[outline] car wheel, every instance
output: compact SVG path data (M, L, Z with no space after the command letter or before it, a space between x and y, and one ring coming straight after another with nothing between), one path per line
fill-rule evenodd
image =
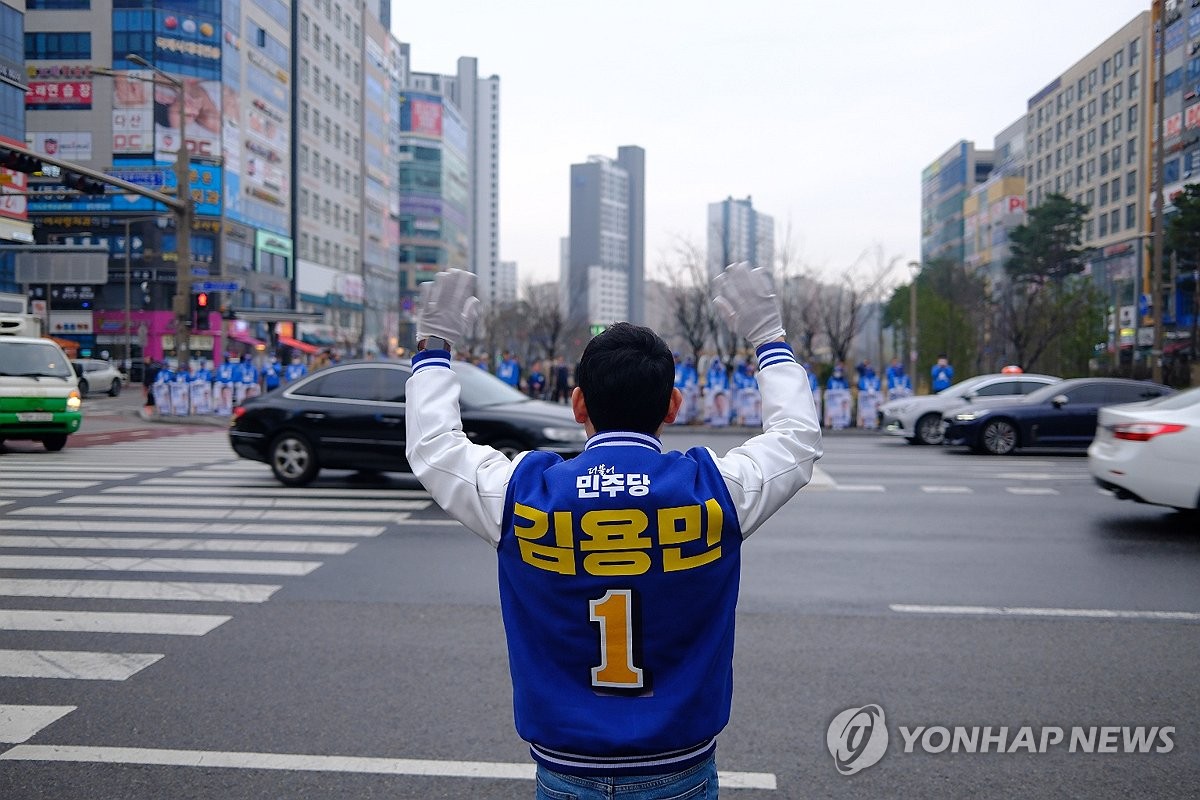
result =
M928 413L919 418L915 426L915 442L920 444L933 445L939 444L943 441L942 427L942 415L934 413Z
M984 452L994 455L1005 455L1010 453L1017 447L1018 437L1016 429L1012 422L1004 419L998 419L990 422L986 425L981 435L981 440Z
M527 448L512 440L502 440L491 444L491 447L499 451L510 460L513 460L518 453L524 452Z
M67 440L67 435L56 435L42 438L42 443L47 451L54 452L61 451L65 447Z
M78 383L78 390L81 396L86 396L89 391L89 385L87 381L81 378Z
M314 451L309 441L298 433L281 433L272 443L270 449L270 463L273 474L283 485L295 487L306 485L315 478L320 468Z
M114 379L111 384L108 392L109 396L114 397L120 396L121 388L121 383L119 379Z

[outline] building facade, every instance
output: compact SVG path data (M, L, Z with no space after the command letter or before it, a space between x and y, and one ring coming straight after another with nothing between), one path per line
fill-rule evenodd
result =
M997 135L993 149L995 165L987 180L970 192L963 205L964 229L964 264L969 270L986 278L990 287L995 289L1005 281L1005 265L1010 256L1010 232L1025 222L1026 202L1025 168L1025 121L1022 117Z
M732 196L718 203L709 203L707 210L707 266L710 279L720 273L728 265L736 262L747 261L754 265L772 269L774 264L774 218L753 209L752 197L736 200Z
M584 163L570 165L570 232L567 244L568 254L564 284L567 314L573 320L591 325L600 325L622 320L640 324L644 317L644 264L645 150L636 146L621 146L616 160L602 156L592 156ZM618 273L625 277L625 295L620 306L611 300ZM607 319L592 319L591 314L603 310ZM593 302L592 293L608 299Z
M0 0L0 143L24 145L26 132L25 113L26 77L24 70L24 3L19 0ZM26 198L21 193L27 189L28 175L24 172L0 168L0 241L6 244L29 243L33 241L33 226L28 218ZM11 251L0 251L0 293L19 293L24 289L15 280L15 254Z
M993 167L993 155L991 151L977 151L973 142L961 140L923 170L921 193L921 261L926 262L936 259L945 259L961 264L965 258L963 203L974 188L987 179Z

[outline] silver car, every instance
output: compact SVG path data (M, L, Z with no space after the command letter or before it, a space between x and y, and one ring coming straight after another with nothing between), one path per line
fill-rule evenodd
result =
M104 392L115 398L120 394L123 384L123 376L111 362L99 359L72 359L72 364L78 379L78 387L81 397L86 397L89 392Z
M1061 378L1054 376L1022 373L1010 374L994 373L969 378L933 395L913 396L886 402L879 408L880 427L885 433L906 438L911 444L939 444L942 440L943 416L950 410L968 403L983 405L998 401L1010 402L1043 386L1058 382Z

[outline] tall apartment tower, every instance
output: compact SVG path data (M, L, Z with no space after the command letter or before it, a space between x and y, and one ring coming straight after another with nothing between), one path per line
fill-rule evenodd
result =
M0 116L0 143L25 145L25 87L21 80L25 62L23 44L25 3L17 0L0 0L0 104L11 112ZM0 181L0 193L13 195L0 204L0 243L29 243L33 241L33 225L28 221L26 198L17 195L26 189L27 176L20 172L1 170L4 179ZM0 251L0 292L13 293L21 291L21 286L15 282L15 254L11 251Z
M710 279L718 274L729 264L746 260L753 265L772 269L774 260L774 221L772 217L753 209L752 200L749 196L744 199L727 198L726 200L708 205L707 226L707 256L708 272Z
M963 263L965 256L963 203L974 189L989 177L994 163L992 151L976 150L973 142L961 140L923 170L921 190L921 260L948 259L956 263Z
M499 273L499 203L499 101L500 79L497 75L479 79L477 59L471 57L459 57L456 75L443 77L443 86L450 99L459 110L467 130L471 192L469 213L470 241L470 266L477 276L477 293L483 303L502 302L501 289L502 278Z
M645 160L645 150L637 146L621 146L616 160L602 156L592 156L584 163L571 165L569 257L567 267L567 313L572 319L593 325L625 320L640 324L644 318Z

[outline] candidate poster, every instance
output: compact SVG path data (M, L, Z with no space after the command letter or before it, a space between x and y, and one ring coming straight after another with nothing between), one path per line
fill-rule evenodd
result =
M851 421L851 395L849 389L828 389L825 393L825 425L835 430L849 428Z

